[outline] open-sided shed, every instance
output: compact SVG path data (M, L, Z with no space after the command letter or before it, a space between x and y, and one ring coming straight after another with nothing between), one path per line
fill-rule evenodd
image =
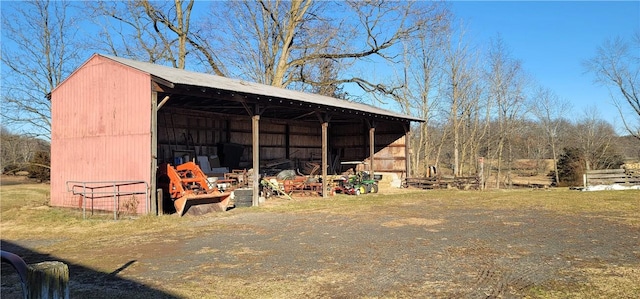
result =
M176 157L191 156L217 157L223 167L253 169L253 203L257 203L261 163L284 160L320 162L323 179L329 173L342 171L343 161L369 161L369 170L402 174L410 169L408 154L410 122L423 120L363 104L307 93L111 56L95 54L52 92L51 205L67 207L81 207L82 197L114 199L112 203L97 208L109 210L128 209L140 214L152 212L156 196L156 172L159 162L173 162Z

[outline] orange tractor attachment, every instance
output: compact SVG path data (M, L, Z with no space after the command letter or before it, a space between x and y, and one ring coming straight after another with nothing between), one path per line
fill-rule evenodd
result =
M170 164L166 163L160 165L158 171L158 186L163 189L164 194L169 194L177 213L182 216L191 209L193 214L201 214L213 211L225 211L232 196L232 191L223 191L218 189L217 186L210 186L206 176L195 162L188 162L174 167Z

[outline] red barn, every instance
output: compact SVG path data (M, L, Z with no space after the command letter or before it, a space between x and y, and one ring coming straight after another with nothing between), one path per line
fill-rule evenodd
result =
M115 57L95 54L51 93L52 110L51 163L51 205L63 207L88 207L117 212L125 210L137 214L155 213L157 164L184 157L217 157L224 168L255 168L254 198L257 198L260 163L285 159L299 161L316 160L323 164L323 176L340 170L341 162L373 160L373 170L403 174L410 168L407 157L410 122L423 120L363 104L317 95Z

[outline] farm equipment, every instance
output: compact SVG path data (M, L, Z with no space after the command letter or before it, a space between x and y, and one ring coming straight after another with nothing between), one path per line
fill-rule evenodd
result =
M189 162L175 166L165 163L160 165L158 172L158 186L163 189L164 194L168 194L172 201L177 213L182 217L191 207L194 211L193 214L206 213L212 211L225 211L232 196L232 191L221 191L217 186L213 186L207 181L207 177L198 166L193 162Z
M273 195L283 195L290 200L293 194L300 195L323 195L322 188L323 185L319 179L310 176L300 175L294 170L283 170L278 173L276 177L265 177L261 180L262 190L266 198Z
M352 195L357 195L369 193L378 193L378 185L377 180L373 179L367 172L361 171L355 175L349 176L343 176L336 180L337 183L336 192L341 193Z
M315 179L303 176L296 176L295 178L284 180L283 183L284 192L288 194L309 195L322 195L322 183Z
M278 181L273 178L268 178L262 179L261 183L264 193L266 197L283 195L286 199L292 199L292 196L305 196L309 195L314 196L323 196L322 186L323 187L322 182L304 177L297 177L294 179L289 179L282 181ZM333 189L328 187L328 195L333 195Z

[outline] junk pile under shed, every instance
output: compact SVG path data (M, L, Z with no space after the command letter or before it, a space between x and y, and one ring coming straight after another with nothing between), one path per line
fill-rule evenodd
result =
M210 165L218 166L217 157L198 156L196 160L198 164L194 161L182 162L174 166L168 163L161 164L158 171L158 185L170 201L165 201L165 204L173 204L165 212L175 212L182 216L188 212L193 215L201 214L212 211L225 211L229 206L240 207L251 206L252 189L246 187L251 185L252 169L234 169L229 172L227 167L210 167ZM262 201L275 196L290 199L299 196L323 196L322 179L319 175L320 165L312 162L305 162L302 170L293 168L294 162L286 160L268 162L261 168L264 172L260 177L260 197ZM383 175L370 176L368 172L350 170L340 175L332 175L326 189L327 194L332 196L338 193L352 195L358 195L370 193L377 193L379 189L378 183Z

